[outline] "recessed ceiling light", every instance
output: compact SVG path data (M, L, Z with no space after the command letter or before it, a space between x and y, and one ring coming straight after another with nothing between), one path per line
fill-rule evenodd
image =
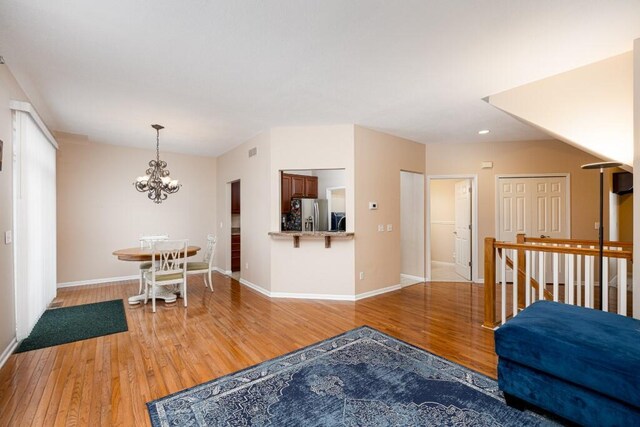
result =
M483 135L490 133L490 130L486 129L484 129L479 131L478 130L478 134Z

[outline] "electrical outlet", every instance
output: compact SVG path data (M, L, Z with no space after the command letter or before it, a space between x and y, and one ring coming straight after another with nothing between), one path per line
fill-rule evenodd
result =
M599 230L600 226L600 223L599 222L595 222L594 225L594 229Z
M393 231L393 227L392 224L387 224L387 232L389 232Z
M220 222L220 228L223 228L223 222Z
M245 269L249 270L247 269L249 269L249 264L247 261L245 264Z
M384 224L379 224L378 226L378 230L379 232L383 232L384 230Z
M359 274L359 278L360 280L364 280L364 272L360 272Z
M4 236L5 238L5 244L8 245L12 243L12 231L6 231Z

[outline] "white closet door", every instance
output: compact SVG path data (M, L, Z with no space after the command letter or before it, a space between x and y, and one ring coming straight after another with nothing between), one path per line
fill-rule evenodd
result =
M16 161L14 171L14 251L16 298L16 330L18 340L24 339L29 334L44 311L56 295L56 149L28 112L14 111L14 149Z
M569 238L569 214L567 210L567 190L566 186L567 178L563 176L555 177L532 177L498 178L498 227L497 240L515 242L517 234L523 233L530 237ZM545 254L545 282L551 282L553 276L551 255ZM559 264L559 276L564 278L564 263ZM507 281L513 280L510 269L507 273Z

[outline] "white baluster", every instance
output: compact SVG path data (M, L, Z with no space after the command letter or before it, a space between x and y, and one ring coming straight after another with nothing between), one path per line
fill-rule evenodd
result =
M567 300L569 304L574 304L574 282L573 284L574 278L574 254L567 254L568 262L568 278L567 282L568 290L568 300Z
M528 307L531 303L531 275L532 265L531 261L532 255L531 251L527 250L525 252L525 307Z
M592 258L591 256L585 256L584 264L585 264L585 278L584 301L584 306L592 309L592 301L591 299L592 295L591 291L592 275L593 270L591 266L591 262Z
M538 283L539 287L538 292L539 290L539 299L544 301L544 293L546 281L545 278L545 253L540 251L539 256Z
M569 278L569 260L570 254L565 254L563 255L564 261L564 302L568 304L569 298L569 289L570 285ZM564 246L567 247L567 245Z
M507 302L506 283L506 266L507 250L503 248L503 255L500 259L501 283L501 314L502 324L506 324L506 306Z
M554 252L552 255L553 265L553 300L558 303L559 283L559 254Z
M627 260L624 258L620 258L618 266L618 314L627 316Z
M577 292L576 305L581 306L582 306L582 270L583 272L582 266L582 262L583 256L581 255L577 255ZM578 249L582 246L578 245Z
M518 310L518 277L519 273L518 266L518 250L514 249L512 252L513 268L513 293L512 291L513 297L513 317L517 316Z
M609 278L608 280L609 272L609 257L603 257L603 271L602 273L603 281L600 285L602 288L602 311L608 312L608 286Z

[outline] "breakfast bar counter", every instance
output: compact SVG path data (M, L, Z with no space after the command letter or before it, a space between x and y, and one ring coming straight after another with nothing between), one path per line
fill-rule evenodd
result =
M352 232L336 231L318 231L314 232L304 231L282 231L280 232L269 232L268 235L274 237L289 237L293 239L293 244L294 248L299 248L300 242L299 244L300 238L324 238L325 242L325 248L331 248L331 238L352 238L356 234Z

